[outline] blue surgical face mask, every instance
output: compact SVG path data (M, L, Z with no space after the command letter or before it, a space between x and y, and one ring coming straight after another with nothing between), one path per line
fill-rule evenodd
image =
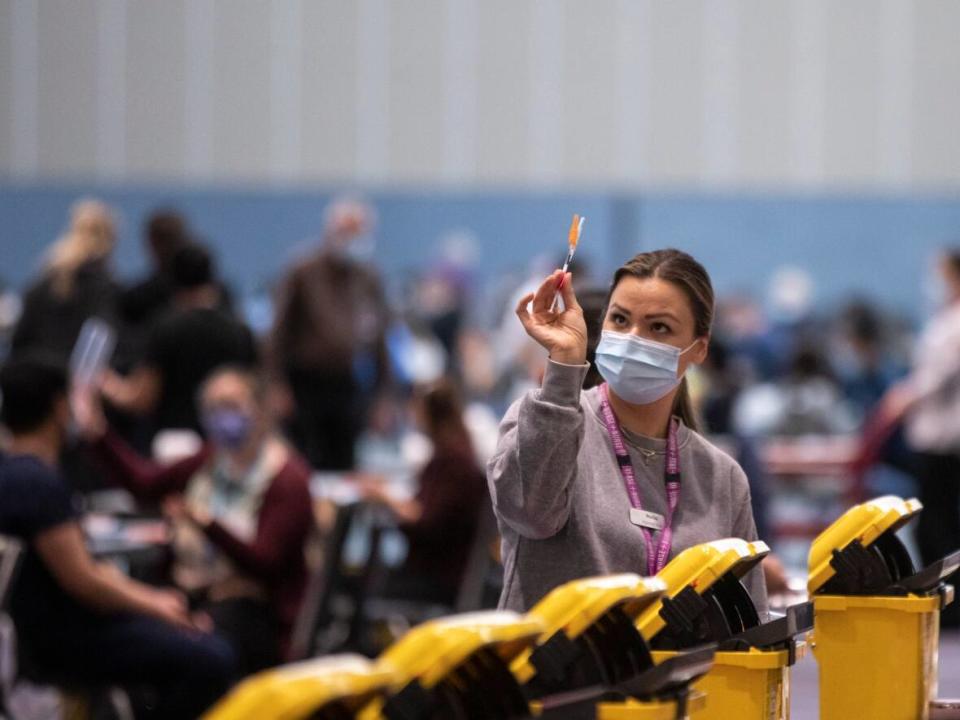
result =
M646 339L632 334L603 331L595 359L598 371L615 394L626 402L641 405L652 403L662 398L678 386L682 379L678 372L680 357L698 343L698 339L684 349Z
M243 446L249 438L253 428L253 419L244 412L228 408L220 408L205 412L202 419L205 432L211 441L224 448L231 450L235 450Z

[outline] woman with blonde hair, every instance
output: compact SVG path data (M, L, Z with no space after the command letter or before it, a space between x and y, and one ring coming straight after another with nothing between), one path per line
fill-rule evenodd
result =
M69 226L46 254L40 278L28 289L24 299L23 312L12 339L12 354L38 350L64 361L68 358L83 322L90 317L97 316L112 324L115 322L118 287L113 279L109 263L116 240L115 220L112 210L100 200L86 199L75 203L71 209Z
M100 201L93 199L85 199L75 203L71 209L71 222L67 231L50 249L45 260L45 268L52 280L55 293L63 297L68 296L72 293L78 272L85 264L108 259L112 252L115 242L115 222L109 207Z

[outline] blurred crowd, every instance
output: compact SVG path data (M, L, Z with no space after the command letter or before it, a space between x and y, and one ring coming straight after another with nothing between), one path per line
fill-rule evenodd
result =
M22 575L18 631L47 673L68 674L82 666L90 683L112 678L177 687L177 664L205 670L210 688L191 698L170 693L165 717L189 716L237 677L291 658L291 642L310 583L309 543L336 533L323 509L324 483L349 482L361 498L389 515L406 544L406 555L378 590L385 597L450 606L456 603L487 501L483 467L496 442L498 419L512 400L541 381L546 357L517 324L511 308L563 258L537 259L509 285L481 289L470 265L470 238L453 237L435 262L397 292L388 292L375 262L376 212L360 199L339 199L327 207L317 240L275 282L267 316L249 317L218 270L217 257L175 209L156 210L143 224L143 246L150 270L134 282L120 281L110 263L117 239L115 211L98 200L80 200L21 298L9 289L0 304L4 450L12 457L27 450L50 460L55 472L24 466L4 466L0 479L39 476L49 488L47 517L0 499L0 533L24 526L26 536L49 539L49 562ZM760 538L774 538L764 446L767 438L855 437L850 470L870 493L893 475L931 502L918 540L925 559L938 557L960 545L960 425L955 400L960 400L960 315L960 254L945 252L931 272L931 284L942 289L932 324L918 342L913 324L866 299L853 299L826 315L815 305L812 277L791 267L772 274L767 299L734 294L720 299L708 363L691 374L691 390L708 431L736 455L750 478ZM153 585L118 579L81 564L83 537L46 537L77 514L74 494L89 496L112 487L126 488L137 512L164 517L173 529L169 564ZM93 317L109 326L115 350L88 383L70 377L83 327ZM607 281L574 264L573 278L596 346ZM495 295L501 316L479 318L471 310L478 294ZM100 663L81 661L93 646L125 649ZM99 598L84 606L68 583L91 583ZM941 393L940 412L910 413L930 393ZM412 478L407 495L392 492L390 479L402 469ZM32 602L37 593L61 593L62 607Z

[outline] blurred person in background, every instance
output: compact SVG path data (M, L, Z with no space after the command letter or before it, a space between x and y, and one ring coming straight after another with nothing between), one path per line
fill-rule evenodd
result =
M122 374L128 374L143 361L152 329L171 309L174 295L173 272L173 259L177 252L190 243L189 230L185 219L178 213L169 209L160 209L151 213L143 224L142 230L144 254L148 262L147 274L124 287L119 297L119 314L120 324L115 350L110 365ZM151 420L147 415L126 412L111 405L110 419L119 432L140 450L149 451L153 433Z
M25 559L14 584L11 605L21 655L21 672L42 682L49 681L94 685L147 685L159 690L156 711L161 718L194 718L227 689L236 672L233 652L223 640L207 632L210 618L190 615L184 595L171 589L155 588L129 579L110 564L96 561L87 549L72 495L59 472L58 457L69 435L71 416L66 369L60 364L26 357L10 361L0 372L0 390L3 400L0 418L11 436L6 456L0 459L0 532L21 539L27 546Z
M373 249L372 232L375 220L373 208L358 200L339 199L327 207L324 233L319 247L289 270L280 283L274 325L267 354L268 366L274 385L274 401L280 415L289 417L289 431L294 443L316 469L347 470L354 466L356 442L364 427L370 406L384 391L390 374L385 337L391 318L380 279L371 264Z
M226 367L215 370L201 385L198 402L207 440L199 452L172 464L157 464L140 456L109 428L94 398L88 405L90 411L78 418L84 436L111 477L143 501L162 501L174 525L174 581L208 612L218 633L230 640L244 674L271 666L282 658L303 595L307 574L303 549L313 526L308 467L305 462L275 431L266 406L266 389L261 380L245 368Z
M781 369L778 365L778 360L771 345L769 323L760 305L749 294L735 293L718 299L717 304L716 334L724 339L732 359L738 367L742 368L745 384L756 381L765 381L778 375Z
M11 341L11 355L15 356L28 351L42 351L64 362L68 360L83 323L94 315L116 326L119 289L112 276L110 261L116 240L115 220L109 207L98 200L82 200L72 205L68 230L47 252L40 278L28 289L24 298L22 311Z
M151 415L155 430L187 429L204 434L196 404L197 392L203 380L217 366L233 364L252 367L257 361L254 338L249 328L221 308L222 299L212 256L206 248L198 244L188 244L178 250L172 260L171 280L174 292L172 309L151 329L144 356L128 376L109 371L103 381L104 398L115 408L136 414Z
M444 235L434 249L435 259L422 277L418 279L413 291L413 311L418 319L426 325L446 351L448 359L447 372L459 374L461 362L458 351L458 341L468 314L468 302L479 252L476 245L476 238L467 230L457 230Z
M415 393L414 412L416 425L432 443L432 456L418 475L418 492L411 500L398 500L387 493L382 479L366 478L361 487L365 499L383 504L392 512L408 542L408 553L402 568L389 577L385 594L390 597L431 602L448 605L454 603L476 532L487 493L484 474L478 465L469 433L464 421L464 408L457 390L451 380L445 379Z
M786 372L782 377L745 388L734 403L732 428L739 434L752 437L768 436L832 435L856 431L858 419L854 410L846 400L835 376L821 349L810 342L799 340L788 362Z
M822 349L811 342L802 341L788 362L787 373L779 385L784 397L783 415L774 433L788 435L819 434L836 434L855 430L857 420L852 410L845 400L838 381Z
M125 289L122 300L125 319L133 323L147 323L163 314L170 306L174 297L173 262L177 252L190 243L190 233L186 221L182 215L172 209L162 209L152 213L144 223L143 232L145 248L149 263L148 274Z
M745 370L737 366L725 342L717 338L712 338L710 352L705 362L699 368L703 381L703 388L698 403L706 432L718 441L725 441L729 450L746 475L749 484L751 505L758 536L762 539L773 539L773 529L769 509L769 479L761 454L762 447L756 438L745 435L738 431L733 421L733 412L745 381ZM764 559L762 564L768 592L773 595L787 591L788 587L786 571L780 559L772 553Z
M868 431L878 419L871 414L889 388L910 370L904 363L900 363L892 349L886 320L879 311L866 301L853 301L842 312L839 320L840 340L836 363L842 390L848 402L861 419L864 427ZM866 466L856 476L865 483L869 493L915 495L917 490L913 486L918 469L918 457L907 441L902 423L898 422L877 450L876 460L883 465L866 474Z
M883 318L878 310L865 301L853 301L845 308L840 317L841 347L837 364L840 383L845 396L862 417L877 403L892 384L905 374L906 370L895 362L890 350Z
M944 251L937 261L932 285L940 290L941 305L916 342L913 366L909 375L891 387L880 401L876 412L880 424L891 427L903 420L909 445L920 454L917 475L920 487L920 499L924 506L917 525L917 541L924 563L931 563L960 548L960 247ZM960 607L955 603L942 610L941 623L948 627L960 627ZM955 585L960 579L959 573L946 580Z
M732 452L747 476L750 486L752 507L758 534L761 538L772 538L771 525L768 514L767 478L755 439L739 433L733 422L733 411L742 388L742 378L732 362L727 344L718 338L712 338L710 354L701 368L704 379L704 390L699 401L701 415L706 429L712 436L721 436L730 443ZM768 586L771 584L768 572Z
M124 327L118 354L128 354L132 361L141 355L151 326L170 309L174 296L173 261L176 253L190 242L189 231L185 219L177 212L167 209L154 211L143 225L144 244L149 264L148 274L125 288L120 298L120 309Z

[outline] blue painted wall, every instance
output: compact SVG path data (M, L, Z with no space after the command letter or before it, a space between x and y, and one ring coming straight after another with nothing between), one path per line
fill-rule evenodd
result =
M641 197L601 193L470 192L370 192L379 214L377 262L396 282L432 262L440 238L453 231L470 230L481 248L480 279L490 286L507 274L524 274L532 257L544 253L562 256L569 217L575 210L589 217L580 253L602 277L636 249L672 245L690 251L707 265L720 292L745 291L763 296L772 270L787 263L808 269L816 280L816 302L825 308L853 294L866 295L905 314L920 318L925 311L921 286L931 256L938 247L960 242L960 197L910 197L645 195ZM94 193L119 209L123 219L116 263L120 275L133 276L144 269L138 229L145 215L157 205L176 205L218 252L222 271L240 293L250 294L267 285L305 242L316 235L330 192L323 190L210 189L181 186L0 185L0 279L21 288L35 272L44 248L62 230L68 208L76 198Z

